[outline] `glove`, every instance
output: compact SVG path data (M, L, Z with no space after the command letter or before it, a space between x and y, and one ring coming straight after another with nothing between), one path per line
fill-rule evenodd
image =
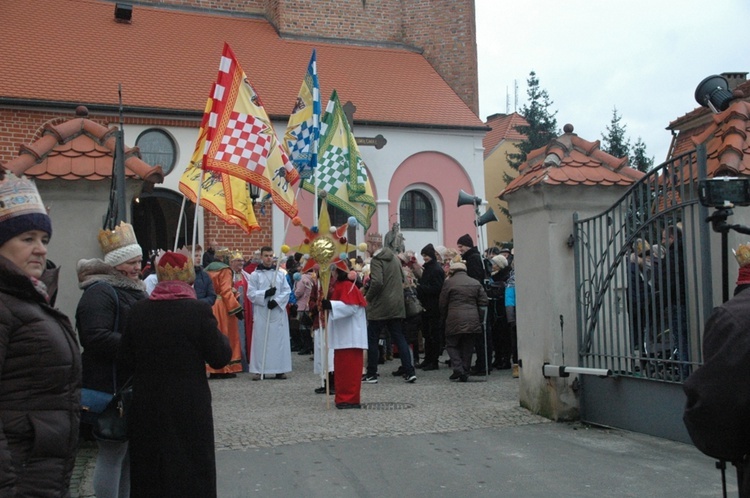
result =
M289 314L292 316L296 317L298 312L298 305L296 304L291 304L289 308Z
M244 315L243 311L240 311L234 315L238 318L237 319L241 321L244 320Z
M276 292L276 288L275 287L271 287L265 291L264 296L266 298L274 296Z
M275 309L277 306L278 308L278 303L274 300L270 300L268 303L268 308L271 309Z
M331 301L327 299L323 299L321 303L321 308L324 310L332 310L332 308Z

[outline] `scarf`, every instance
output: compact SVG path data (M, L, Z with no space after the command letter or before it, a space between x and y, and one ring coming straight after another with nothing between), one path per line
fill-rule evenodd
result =
M173 280L159 282L156 286L149 297L149 299L157 301L166 300L191 299L197 299L195 291L193 287L185 282Z
M29 275L28 277L30 280L36 292L42 296L48 304L50 301L50 297L47 291L47 287L44 282L34 277Z

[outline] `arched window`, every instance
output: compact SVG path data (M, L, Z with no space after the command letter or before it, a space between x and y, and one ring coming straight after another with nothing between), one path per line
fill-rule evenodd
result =
M434 210L431 198L423 192L418 190L413 190L404 194L399 206L400 222L401 229L427 229L431 230L435 229L434 222Z
M136 145L139 147L143 161L152 166L161 166L165 174L169 174L174 167L176 159L176 146L172 137L163 130L154 128L143 131L136 140Z

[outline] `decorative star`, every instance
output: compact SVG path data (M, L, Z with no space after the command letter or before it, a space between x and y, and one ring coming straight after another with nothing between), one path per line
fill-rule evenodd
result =
M291 250L301 253L306 260L301 270L304 273L317 264L319 265L322 288L327 291L330 280L331 268L336 267L345 271L349 270L347 263L348 253L357 248L348 242L346 234L349 226L358 224L356 219L352 217L344 224L339 227L331 226L325 198L324 197L320 210L318 226L306 227L298 217L293 218L292 224L301 227L304 233L305 237L302 243L293 247L286 246L281 248L283 253L287 253Z

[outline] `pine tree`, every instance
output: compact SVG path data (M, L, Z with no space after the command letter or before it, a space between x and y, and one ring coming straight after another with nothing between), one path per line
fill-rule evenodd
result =
M523 105L519 113L526 121L528 125L515 126L515 130L525 137L521 142L515 143L518 153L506 153L506 158L510 166L517 171L521 164L525 162L529 152L549 144L551 140L561 134L557 128L556 111L552 113L549 109L553 103L549 98L547 91L540 88L538 79L535 72L531 71L527 80L527 90L528 102ZM508 219L512 223L509 211L503 206L496 206ZM514 177L505 173L503 178L506 184L510 183Z
M613 110L612 119L610 125L606 127L607 135L602 134L603 143L601 150L608 153L617 158L628 156L630 152L630 139L625 137L626 125L620 123L622 116L618 115L616 107Z
M649 158L646 154L646 145L639 136L633 148L632 155L630 162L630 166L645 173L649 171L653 167L654 161L654 157Z
M523 105L519 114L524 117L528 125L514 127L526 139L516 144L519 153L507 153L508 164L517 171L519 167L525 161L528 153L538 148L548 145L551 140L560 134L557 128L556 112L550 112L549 108L553 103L549 98L547 91L540 88L538 79L534 71L531 71L527 82L527 90L528 102ZM507 183L513 179L506 174L505 179Z

